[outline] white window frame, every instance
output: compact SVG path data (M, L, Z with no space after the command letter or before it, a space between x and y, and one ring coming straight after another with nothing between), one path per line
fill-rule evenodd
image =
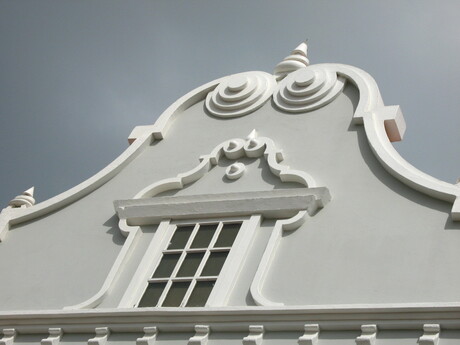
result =
M196 224L202 224L231 223L239 222L241 225L235 240L229 249L229 253L221 270L215 281L215 284L210 294L204 307L213 307L225 305L235 283L239 272L244 262L256 231L261 220L262 215L254 215L247 217L234 217L180 220L165 220L160 223L157 230L150 243L119 305L124 308L137 307L144 294L154 272L158 266L169 243L173 236L178 225L195 225L193 232L196 233L198 228ZM158 305L162 304L173 281L190 281L190 278L173 278L169 277L164 279L168 283L158 301ZM208 280L210 277L202 278L198 276L206 261L204 257L191 282L195 285L197 280ZM180 267L185 257L186 249L181 249L182 254L174 269L172 275L175 275ZM184 307L194 288L190 286L180 306L175 308ZM189 246L193 236L191 235L186 246ZM213 242L216 241L218 234L213 235ZM223 227L219 224L219 230ZM209 255L209 249L205 252Z
M118 308L131 308L137 306L145 291L149 280L160 261L164 251L173 235L176 224L213 223L223 221L239 221L243 222L213 289L204 307L218 307L225 306L230 293L235 283L241 267L245 260L255 232L263 217L278 219L285 219L293 217L300 211L304 210L313 213L329 199L327 188L313 188L277 189L266 191L195 195L191 196L171 196L140 199L118 200L114 202L117 213L120 219L125 219L127 226L137 226L159 224L157 229L128 287L119 304Z

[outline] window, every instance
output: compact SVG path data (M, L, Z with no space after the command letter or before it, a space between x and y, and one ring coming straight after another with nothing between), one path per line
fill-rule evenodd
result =
M198 307L205 306L233 245L242 225L242 221L217 222L173 225L173 230L167 248L162 252L162 256L148 281L148 285L137 307Z

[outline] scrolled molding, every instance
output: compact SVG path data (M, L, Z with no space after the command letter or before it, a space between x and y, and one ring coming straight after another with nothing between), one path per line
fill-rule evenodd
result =
M107 344L107 341L110 334L110 329L107 327L97 327L99 328L95 328L95 337L88 340L88 345L103 345Z
M63 335L63 331L62 328L49 328L49 336L46 338L41 340L41 345L58 345L61 341Z
M252 131L248 138L244 139L239 138L229 139L218 145L212 150L210 154L201 156L201 162L189 171L179 174L175 177L166 179L156 182L137 193L134 197L134 199L153 197L163 192L171 190L182 189L187 185L196 181L203 177L209 170L216 166L223 156L230 160L234 160L245 156L253 158L255 156L263 156L269 166L270 171L283 182L296 182L310 188L317 187L315 180L310 175L305 172L291 169L289 166L282 164L283 158L282 151L279 150L271 139L266 137L258 137L256 131Z
M242 163L241 163L237 162L239 163L234 163L227 168L225 172L225 176L229 179L232 180L236 180L240 178L244 173L246 169L246 166Z
M283 231L291 231L296 229L301 226L309 215L307 211L300 211L293 217L283 220L278 220L275 224L264 252L261 259L255 275L250 287L250 293L255 303L260 306L280 307L284 306L284 303L272 301L268 299L263 295L262 291L264 283L268 274L269 269L275 253L276 251L276 247L282 235Z
M352 120L355 124L363 124L369 144L375 156L389 173L411 188L435 198L453 203L451 215L453 221L460 221L460 185L453 184L439 180L417 169L402 158L391 143L402 139L406 128L401 109L397 106L385 106L375 81L369 74L355 67L339 64L322 64L317 66L337 72L338 76L344 77L359 89L359 101Z
M136 345L153 345L155 344L158 333L158 331L157 327L151 326L153 327L145 327L143 328L144 334L144 336L136 340Z
M12 328L6 328L8 329L3 329L3 336L4 337L0 338L0 345L13 345L14 342L16 337L17 333L16 329Z
M246 72L229 76L223 79L216 88L207 95L205 103L205 107L209 113L216 117L229 118L246 115L256 110L264 104L271 96L276 85L276 79L271 75L264 72Z
M424 324L423 327L423 331L424 331L423 335L419 338L418 343L420 345L438 345L439 341L440 333L441 329L439 324Z
M305 324L304 327L304 333L303 335L299 337L298 342L299 345L317 345L318 343L319 334L320 330L319 324Z
M355 341L357 345L375 345L376 343L376 337L378 329L376 324L370 324L368 325L362 325L361 328L361 335L357 337Z
M273 96L273 100L277 107L286 112L291 113L301 113L311 111L320 108L334 100L342 91L345 83L345 79L339 76L332 70L315 65L302 68L290 74L278 84Z
M195 335L190 338L188 342L188 345L206 345L208 342L208 340L210 332L210 327L207 325L196 325L195 328Z
M261 345L263 341L264 331L265 333L264 326L262 325L253 325L249 326L249 335L243 338L243 344L246 345Z

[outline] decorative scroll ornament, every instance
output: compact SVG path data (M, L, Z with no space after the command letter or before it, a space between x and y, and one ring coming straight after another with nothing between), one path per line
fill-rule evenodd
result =
M244 164L239 162L231 165L226 169L225 175L228 179L232 180L236 180L240 178L243 174L246 168Z
M312 111L321 107L327 104L335 99L343 89L345 82L345 78L337 76L335 72L323 66L311 66L309 67L300 69L292 73L280 82L273 96L275 104L281 109L287 112L296 113Z
M211 114L218 117L231 118L246 115L254 111L263 105L271 96L276 86L276 82L273 76L264 72L247 72L230 76L226 78L212 91L208 94L205 102L206 108Z
M275 67L274 72L275 77L277 81L281 80L289 74L301 68L309 66L309 61L307 57L307 52L308 48L307 45L307 41L303 42L293 50L289 56L288 56L281 62Z

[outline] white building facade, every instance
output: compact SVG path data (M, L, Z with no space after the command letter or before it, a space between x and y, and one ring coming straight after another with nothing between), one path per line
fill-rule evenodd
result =
M391 143L402 139L406 126L399 106L384 106L374 79L359 68L338 64L308 64L306 43L301 44L275 68L274 74L263 72L246 72L221 78L194 89L171 105L153 125L136 127L129 137L130 147L104 170L68 191L36 205L31 189L13 199L0 215L0 331L4 330L0 344L139 344L327 344L455 344L460 338L460 212L460 186L438 180L412 167L396 152Z

